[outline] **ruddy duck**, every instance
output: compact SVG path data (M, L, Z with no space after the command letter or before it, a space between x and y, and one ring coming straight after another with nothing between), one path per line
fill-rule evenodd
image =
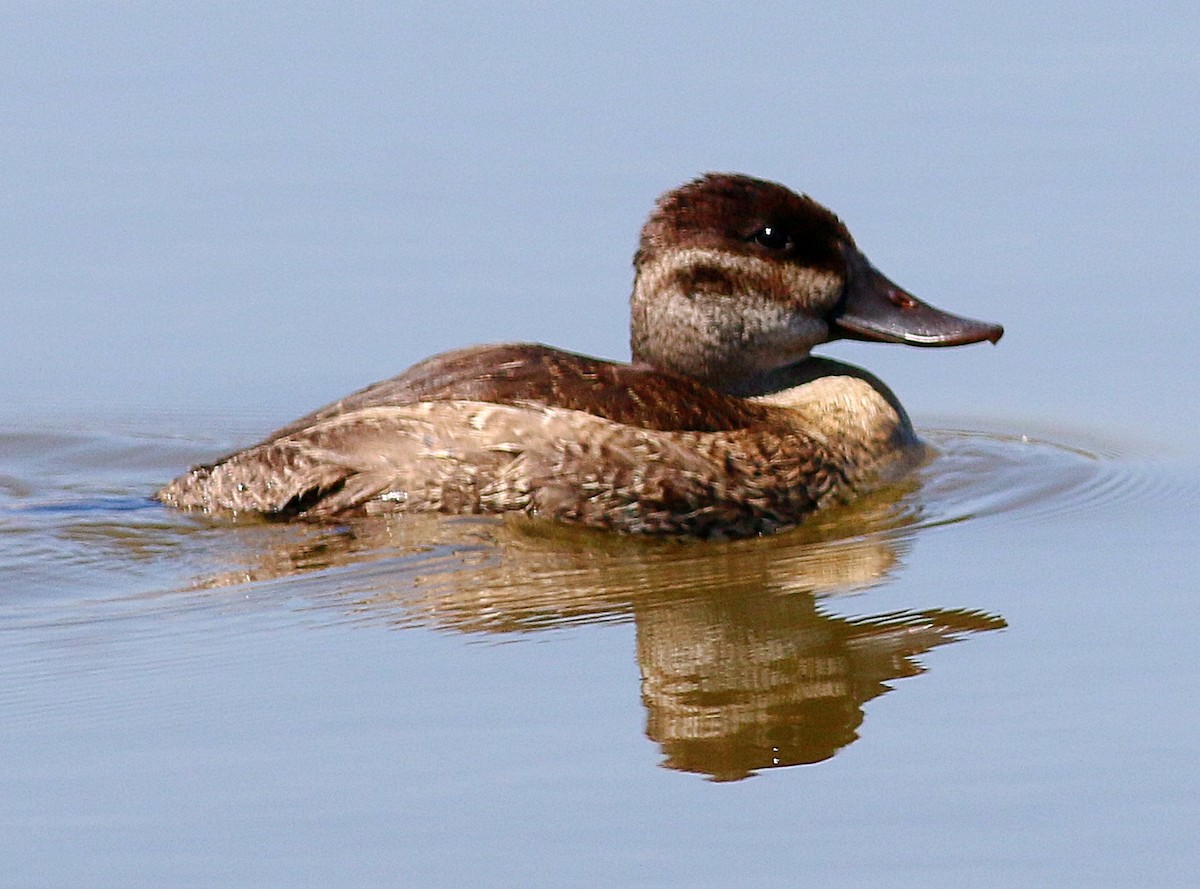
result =
M255 445L185 473L154 495L167 505L216 513L257 513L268 517L324 519L356 514L426 511L457 514L513 512L624 532L731 537L765 533L796 524L810 511L916 464L925 452L898 400L880 381L856 367L809 355L812 347L839 337L940 347L1000 339L1003 327L945 313L916 299L873 268L834 213L783 186L737 174L708 174L662 196L641 233L631 305L632 364L621 364L527 343L479 346L435 356L286 425Z

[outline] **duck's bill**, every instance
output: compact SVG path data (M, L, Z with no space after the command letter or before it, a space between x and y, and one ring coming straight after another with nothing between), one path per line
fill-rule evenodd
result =
M956 346L985 341L998 342L1004 331L1001 325L955 315L941 310L921 301L891 281L871 265L861 253L847 247L848 274L844 297L833 319L836 334L843 338L898 343L928 347Z

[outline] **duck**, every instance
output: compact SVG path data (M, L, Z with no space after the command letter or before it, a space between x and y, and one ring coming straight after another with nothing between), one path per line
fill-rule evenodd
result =
M256 444L187 471L152 495L166 506L216 515L252 515L279 520L341 521L356 515L427 512L457 515L512 514L631 534L730 539L765 534L800 524L815 511L896 479L926 460L928 451L896 396L884 383L862 368L811 354L812 348L840 338L941 348L1001 339L1003 326L937 310L891 281L870 263L840 219L817 201L777 183L738 173L707 173L661 195L640 232L630 306L631 363L591 357L535 343L477 345L433 356L277 429Z

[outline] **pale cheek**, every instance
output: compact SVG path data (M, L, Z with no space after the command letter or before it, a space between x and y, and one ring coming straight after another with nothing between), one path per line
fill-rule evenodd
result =
M797 340L814 343L822 341L828 336L828 326L823 320L814 317L806 311L799 311L772 301L762 300L754 303L745 303L741 312L742 326L747 335L767 343L779 343Z
M805 294L806 298L800 301L800 305L812 315L823 315L832 311L841 297L843 288L841 279L833 275L812 273L796 274L789 284L793 293Z
M803 343L808 348L828 341L831 336L831 327L825 322L818 319L796 316L793 320L790 330L793 337L798 343Z

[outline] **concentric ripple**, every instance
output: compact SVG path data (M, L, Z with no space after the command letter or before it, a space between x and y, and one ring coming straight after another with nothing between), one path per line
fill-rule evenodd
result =
M1028 437L953 430L925 431L925 438L936 450L935 456L920 472L921 517L916 528L982 519L1022 520L1097 511L1138 500L1152 502L1157 496L1179 496L1178 484L1160 466L1105 456L1078 447Z

